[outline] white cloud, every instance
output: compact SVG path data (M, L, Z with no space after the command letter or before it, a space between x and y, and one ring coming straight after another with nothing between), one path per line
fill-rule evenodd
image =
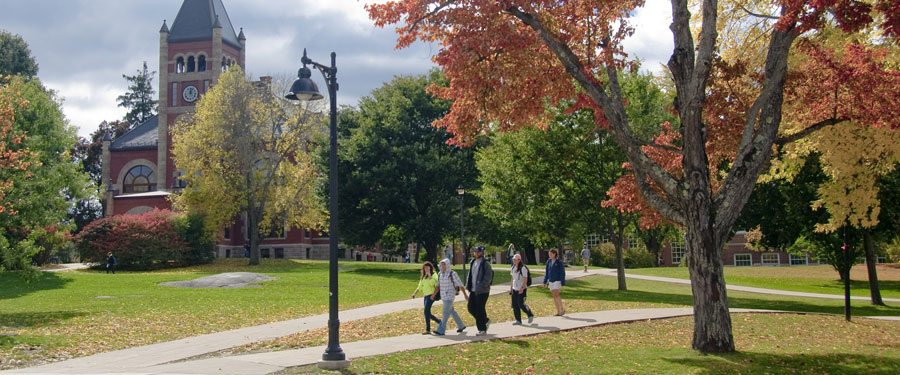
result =
M111 121L123 118L126 110L116 105L116 98L124 92L124 88L108 84L100 85L86 81L77 81L73 82L44 82L47 87L56 91L59 97L63 99L63 113L72 125L78 127L78 136L88 137L102 121Z
M633 57L640 58L643 62L642 69L648 70L654 73L658 73L664 68L659 64L666 64L673 50L673 38L669 27L672 21L671 10L671 4L665 0L648 0L643 7L638 9L635 16L631 21L635 29L635 33L623 42L625 51Z

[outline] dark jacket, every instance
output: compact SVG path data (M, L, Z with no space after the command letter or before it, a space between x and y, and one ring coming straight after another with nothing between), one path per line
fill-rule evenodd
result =
M565 285L565 271L563 263L559 258L553 264L552 268L550 261L547 262L545 270L545 274L543 283L545 284L556 281L560 281L562 285Z
M470 271L467 277L466 288L470 293L477 294L486 294L490 293L490 289L493 277L493 271L488 261L483 256L478 271L478 275L475 276L477 281L477 289L473 291L472 286L474 285L472 279L474 275ZM470 270L471 270L476 260L473 259L470 265Z

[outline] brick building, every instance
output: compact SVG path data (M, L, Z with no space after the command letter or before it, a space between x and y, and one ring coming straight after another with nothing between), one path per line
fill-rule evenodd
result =
M159 33L159 114L136 126L133 130L112 141L108 136L103 143L103 179L108 185L105 197L106 215L145 213L155 208L170 209L169 195L172 191L183 187L172 159L170 127L184 115L192 113L197 102L217 81L219 75L233 65L245 68L246 39L242 29L236 33L221 0L184 0L170 28L164 20ZM263 239L260 245L262 257L311 259L327 259L329 239L317 232L294 228L288 228ZM242 257L247 239L245 223L238 217L234 225L223 230L223 240L217 244L216 257Z

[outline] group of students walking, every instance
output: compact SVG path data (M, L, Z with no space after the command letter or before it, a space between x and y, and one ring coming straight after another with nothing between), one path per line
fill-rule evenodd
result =
M439 262L439 269L435 270L431 262L426 262L422 265L418 286L412 295L413 299L420 291L424 297L425 334L444 335L450 318L455 321L458 333L462 333L467 328L460 318L453 305L454 299L460 292L467 301L467 310L475 319L477 330L476 336L486 335L491 322L486 313L486 305L493 280L493 270L489 261L484 260L484 246L476 246L473 251L474 258L470 264L470 271L464 285L456 272L452 270L449 258ZM522 312L526 313L528 324L533 323L534 315L531 309L526 305L527 289L531 284L529 268L524 265L521 255L516 253L512 257L512 265L510 269L511 279L509 293L515 321L513 325L522 325ZM553 297L558 317L566 313L559 293L565 282L565 269L556 249L550 249L542 286L549 288ZM432 304L439 300L443 301L441 320L431 313ZM431 322L439 324L435 330L431 330Z

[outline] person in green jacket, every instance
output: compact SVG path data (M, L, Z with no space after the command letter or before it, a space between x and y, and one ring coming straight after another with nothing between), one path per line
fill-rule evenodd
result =
M431 333L430 325L432 320L440 325L441 320L432 314L431 311L432 306L437 297L437 286L438 280L434 271L433 263L427 261L423 263L420 273L420 279L416 290L412 295L413 299L421 291L424 297L424 314L426 326L425 335L430 335Z

